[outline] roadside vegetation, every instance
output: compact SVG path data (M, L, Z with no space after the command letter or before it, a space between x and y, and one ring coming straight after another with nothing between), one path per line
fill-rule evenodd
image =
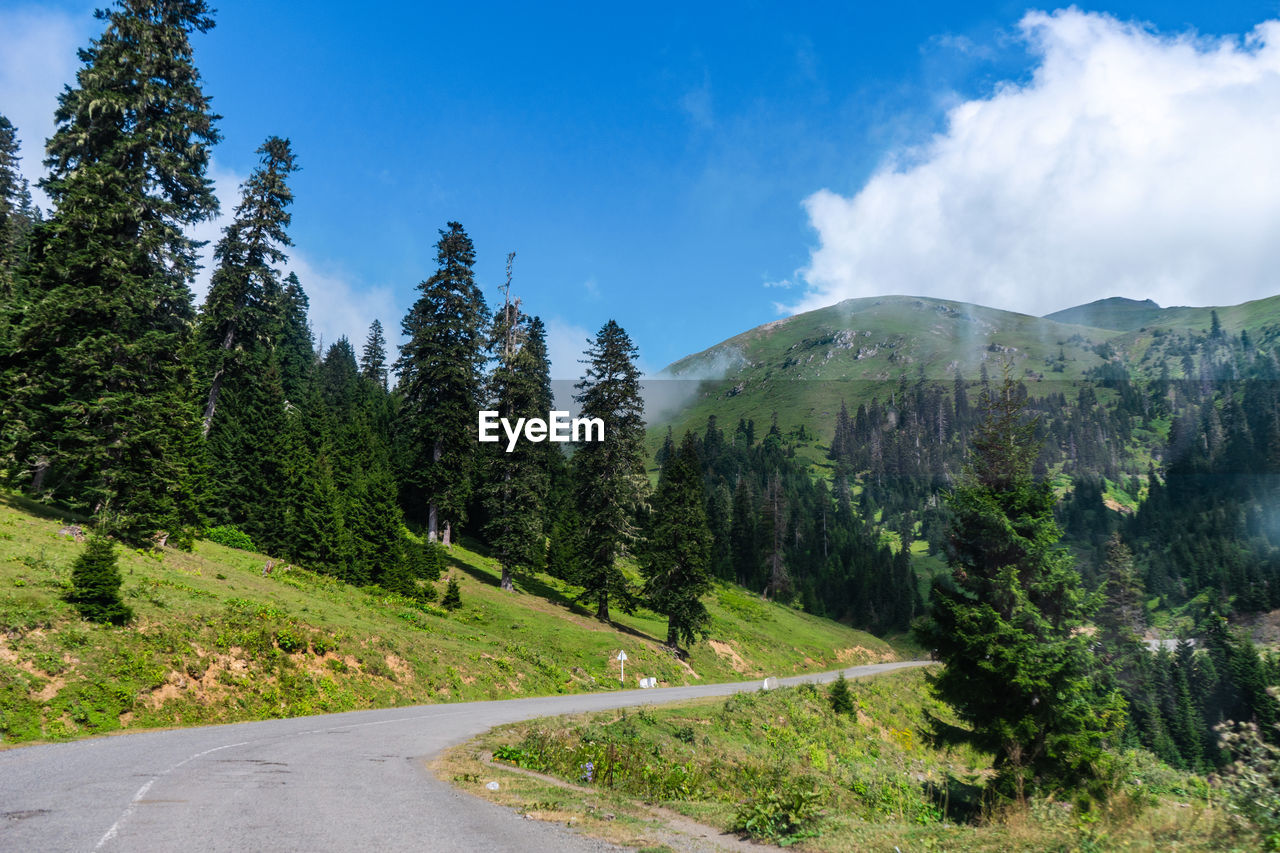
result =
M1171 769L1142 750L1119 754L1106 781L1110 794L1105 801L1088 800L1065 791L1045 791L1020 803L997 800L987 792L992 756L967 747L941 748L930 744L928 717L957 721L929 690L930 671L912 670L849 681L850 714L835 710L831 684L739 694L729 698L525 722L501 727L455 750L436 769L470 792L508 804L535 818L570 823L593 835L641 847L679 849L680 814L716 828L721 840L737 837L815 851L883 850L968 851L1169 850L1198 851L1257 850L1264 839L1224 805L1224 793L1197 776ZM551 775L559 784L502 768L504 764ZM484 788L496 779L498 792Z
M705 599L711 616L710 641L696 644L683 662L663 649L667 619L644 610L602 624L572 601L571 587L542 573L517 576L515 596L500 589L501 569L491 558L459 544L448 554L440 579L430 586L436 601L414 600L374 586L354 587L333 577L278 563L262 555L201 540L193 551L117 549L123 601L135 614L130 628L86 622L67 597L75 562L83 552L78 526L16 496L0 494L0 736L5 744L73 738L124 729L228 722L410 704L620 689L617 652L626 649L628 688L640 677L656 677L660 684L701 683L790 674L895 658L892 648L872 636L769 602L734 587L719 585ZM450 612L440 605L452 580L458 587L460 605Z

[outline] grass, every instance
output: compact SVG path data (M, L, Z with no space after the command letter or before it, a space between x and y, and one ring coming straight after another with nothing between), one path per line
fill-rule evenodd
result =
M733 586L719 586L708 598L714 643L698 643L684 662L661 649L665 620L644 610L603 625L572 601L573 589L542 573L517 580L516 594L502 592L495 563L477 550L457 545L449 556L447 574L459 579L463 606L454 614L370 587L361 590L300 568L263 573L266 556L200 541L193 552L120 550L124 599L137 615L131 627L115 628L87 624L64 599L72 563L84 546L59 531L74 519L10 494L0 493L0 736L4 744L67 739L124 729L215 723L413 704L620 689L617 652L626 649L628 687L644 676L668 685L723 681L828 669L839 665L896 658L892 647L870 635L766 601Z
M949 388L957 369L970 381L977 380L982 364L997 378L1001 360L1011 358L1016 376L1027 379L1033 397L1083 379L1086 371L1104 362L1094 346L1121 336L1121 332L1063 324L1022 314L944 300L907 297L882 297L852 300L760 326L670 365L665 372L675 377L718 377L704 381L680 409L650 425L649 440L655 450L670 423L677 438L687 429L703 430L708 414L716 413L720 427L731 432L740 417L755 419L757 436L763 436L775 411L784 434L802 425L819 435L819 444L829 443L839 407L845 401L851 412L874 396L886 401L901 377L913 384L920 374Z
M1213 803L1205 780L1168 769L1144 753L1128 753L1120 760L1111 801L1088 808L1052 797L997 808L984 798L982 784L989 773L990 757L967 748L941 749L929 744L926 716L948 716L947 710L928 693L926 672L915 670L850 681L857 712L844 716L833 712L825 687L809 686L664 706L531 721L498 728L447 755L436 770L470 792L522 809L533 817L563 821L606 839L637 846L671 844L663 835L678 831L679 823L664 819L673 812L715 828L807 850L1046 851L1109 850L1160 851L1217 851L1254 849L1258 839L1235 830ZM483 760L490 752L498 761L551 775L543 778L507 770ZM546 817L530 805L552 802L556 806ZM489 781L500 781L497 794L484 788ZM616 820L600 820L601 812L616 816Z

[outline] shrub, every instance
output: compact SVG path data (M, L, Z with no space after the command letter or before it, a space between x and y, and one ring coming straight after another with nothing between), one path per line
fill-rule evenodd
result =
M96 534L90 538L84 551L73 565L71 578L72 588L66 599L77 607L82 616L88 620L105 624L124 625L132 619L132 611L121 600L119 592L122 583L113 542L105 537Z
M419 545L409 544L406 549L408 556L407 562L410 573L413 577L428 581L434 581L439 580L445 563L445 551L443 546L435 542L426 542Z
M767 839L785 846L807 837L816 837L816 824L821 815L821 808L825 797L822 791L792 781L780 789L772 786L759 792L741 806L734 819L731 829L757 839Z
M279 649L286 653L293 653L306 651L308 645L307 639L292 627L286 626L276 631L275 640Z
M828 696L831 706L836 713L847 715L855 713L854 701L843 673L841 673L836 681L832 683Z
M461 607L460 589L456 578L451 576L448 580L448 584L443 598L441 604L446 610L453 611Z
M1221 736L1222 746L1231 751L1234 761L1222 772L1221 779L1229 810L1237 819L1252 825L1260 831L1265 849L1280 852L1280 748L1264 741L1257 725L1250 723L1237 723L1227 722L1215 727Z
M256 549L250 537L236 527L227 525L210 528L206 532L206 538L210 541L224 546L247 551L255 551Z

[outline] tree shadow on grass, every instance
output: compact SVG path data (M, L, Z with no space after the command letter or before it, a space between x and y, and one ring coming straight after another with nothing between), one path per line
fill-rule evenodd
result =
M564 608L574 615L593 618L595 613L575 600L573 596L555 587L533 574L521 573L513 576L513 583L517 591L540 598ZM481 583L495 588L500 586L500 570L489 568L466 559L458 551L446 551L445 565L456 567ZM640 630L610 619L606 624L616 631L656 643L660 642L657 638ZM481 543L467 538L464 546L474 553L485 555L486 550Z
M59 521L65 524L88 524L91 520L90 516L78 513L64 507L46 504L18 493L6 491L0 491L0 503L25 513L49 520Z
M953 772L947 772L944 780L940 782L928 782L923 785L926 794L942 811L946 819L961 824L970 824L978 822L983 815L985 787L975 781L958 777Z

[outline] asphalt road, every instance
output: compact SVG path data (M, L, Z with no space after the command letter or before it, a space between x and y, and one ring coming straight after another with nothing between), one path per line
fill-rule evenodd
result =
M509 810L459 792L427 771L427 763L442 750L498 725L529 718L722 695L760 688L759 681L415 707L132 734L0 751L0 850L27 853L35 851L364 851L497 851L570 853L616 849L554 825L524 820ZM856 666L843 671L849 677L926 664L921 661ZM839 671L779 680L782 685L834 679Z

